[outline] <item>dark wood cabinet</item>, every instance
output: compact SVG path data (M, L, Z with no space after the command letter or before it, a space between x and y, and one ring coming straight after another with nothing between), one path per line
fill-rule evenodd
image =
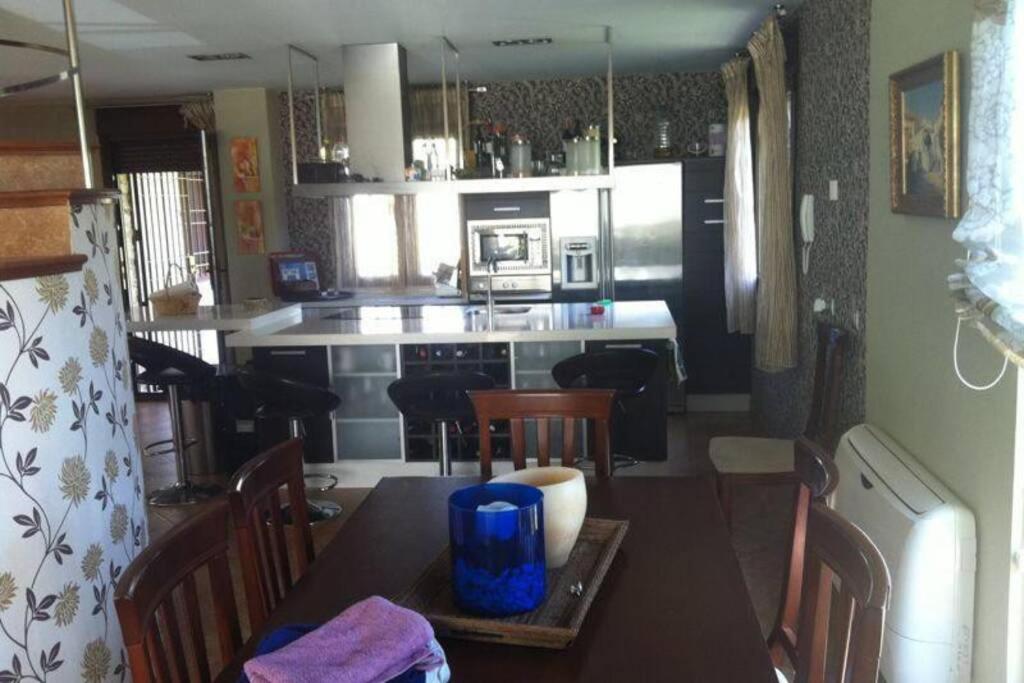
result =
M751 335L729 334L726 328L723 231L724 227L724 158L702 158L684 160L683 201L683 268L684 312L681 335L687 378L687 394L749 394L751 383Z

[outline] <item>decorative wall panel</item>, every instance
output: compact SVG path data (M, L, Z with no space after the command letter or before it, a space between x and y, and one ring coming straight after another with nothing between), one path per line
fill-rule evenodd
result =
M863 420L865 408L864 336L866 300L869 152L869 42L870 0L811 0L795 11L799 49L796 88L794 181L797 213L802 194L815 195L816 238L811 252L809 273L798 273L799 303L799 366L793 370L775 374L754 372L752 403L757 418L773 434L791 436L802 431L811 398L816 341L812 304L815 297L835 302L835 313L826 316L850 331L837 428L837 434ZM839 201L829 201L829 179L839 181ZM799 223L794 223L797 254L801 245Z
M89 256L82 272L0 282L0 681L123 681L129 676L112 594L123 570L148 541L138 445L133 427L135 413L118 270L113 205L87 205L71 211L71 250Z

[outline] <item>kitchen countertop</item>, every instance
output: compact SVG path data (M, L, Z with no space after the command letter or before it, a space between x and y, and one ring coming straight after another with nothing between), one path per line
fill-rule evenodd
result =
M589 304L550 304L496 305L493 325L489 324L485 305L455 306L365 307L350 310L350 317L357 310L360 319L333 319L324 311L306 311L301 322L286 321L237 332L226 338L227 347L324 346L428 343L512 342L648 339L674 339L677 334L675 323L664 301L615 302L601 315L591 315ZM528 307L525 313L514 312Z
M291 325L301 321L302 317L302 308L300 304L288 303L272 303L265 307L256 309L239 304L200 306L195 314L164 316L155 316L149 307L132 307L127 326L128 332L172 331L191 330L213 330L225 332L254 329L268 326Z

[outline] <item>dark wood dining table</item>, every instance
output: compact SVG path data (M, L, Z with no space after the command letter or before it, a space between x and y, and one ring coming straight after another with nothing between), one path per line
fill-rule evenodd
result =
M588 516L630 520L629 529L574 643L566 650L549 650L443 638L454 681L630 681L688 683L775 683L777 679L709 477L646 478L622 477L588 481ZM444 549L448 541L447 498L455 489L478 482L476 478L402 478L384 478L344 525L273 614L266 631L285 624L326 622L356 601L377 594L397 600ZM250 640L218 680L234 680L262 634Z

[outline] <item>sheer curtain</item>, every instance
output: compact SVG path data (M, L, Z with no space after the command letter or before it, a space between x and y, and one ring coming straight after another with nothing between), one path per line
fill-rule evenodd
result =
M960 315L974 318L990 340L1016 363L1024 366L1024 188L1020 177L1024 165L1024 80L1019 77L1024 67L1024 0L987 1L979 3L972 38L972 86L967 134L968 144L967 188L969 208L952 236L968 250L967 257L961 262L962 272L951 277L951 285L965 305Z
M760 371L776 372L795 367L797 363L797 316L795 263L792 224L792 181L790 164L788 110L784 70L785 54L782 36L775 18L771 17L762 25L749 42L748 49L752 57L760 98L757 147L757 212L759 281L758 285L755 348L755 365Z
M728 143L726 157L724 207L725 294L728 332L754 333L756 316L757 263L757 244L754 199L753 170L747 73L750 61L747 57L734 59L722 66L722 72L728 104Z

